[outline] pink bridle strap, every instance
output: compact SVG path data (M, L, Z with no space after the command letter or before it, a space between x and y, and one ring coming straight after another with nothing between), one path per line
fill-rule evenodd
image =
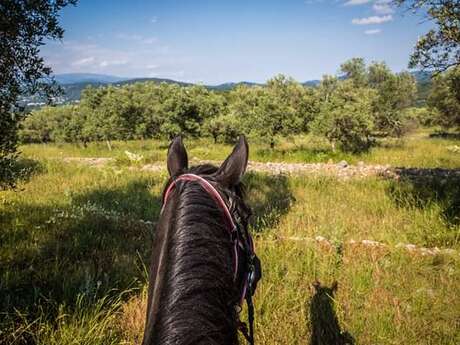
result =
M194 181L198 182L203 189L210 195L217 204L224 214L230 236L233 243L233 249L234 273L233 280L236 281L238 270L238 252L237 245L243 246L239 239L237 229L227 205L220 194L212 184L204 178L198 175L192 174L183 174L178 177L171 182L164 193L163 204L161 212L163 212L163 210L169 197L177 182L182 181Z

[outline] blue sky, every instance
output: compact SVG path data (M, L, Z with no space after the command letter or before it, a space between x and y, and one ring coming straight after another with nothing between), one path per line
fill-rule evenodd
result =
M42 49L42 55L56 73L98 73L129 77L158 77L211 84L244 80L262 82L280 72L301 81L319 79L323 74L336 74L340 64L351 57L363 57L368 61L385 61L396 72L406 68L409 56L418 37L430 29L430 23L421 24L421 17L392 7L389 0L231 0L182 0L118 1L80 0L77 6L65 8L61 14L61 23L66 32L62 42L49 42Z

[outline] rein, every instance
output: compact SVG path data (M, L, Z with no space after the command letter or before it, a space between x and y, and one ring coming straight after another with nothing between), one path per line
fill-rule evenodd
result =
M252 238L248 231L242 234L239 225L234 220L229 208L220 194L210 182L201 176L193 174L183 174L176 178L170 183L165 191L163 198L163 205L161 211L162 213L170 194L179 181L193 181L198 182L201 186L215 202L223 213L232 244L233 250L233 281L236 282L238 274L239 261L238 250L238 246L246 254L247 266L243 287L239 301L238 308L240 312L244 299L246 299L248 310L249 333L245 323L239 320L238 328L244 336L250 345L254 345L254 308L252 300L253 290L253 286L255 278L255 268L254 264L255 252Z

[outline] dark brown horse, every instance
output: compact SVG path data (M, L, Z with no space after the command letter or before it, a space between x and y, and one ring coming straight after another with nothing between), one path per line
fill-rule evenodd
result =
M253 251L251 239L247 229L250 210L244 201L244 195L241 179L246 170L248 159L248 144L242 136L231 154L219 168L209 165L203 165L189 168L187 154L180 136L171 143L168 153L167 166L170 177L163 195L163 206L155 236L150 271L146 325L144 333L143 345L180 345L184 344L229 345L238 344L238 329L240 325L238 314L242 296L250 300L260 274L260 264Z

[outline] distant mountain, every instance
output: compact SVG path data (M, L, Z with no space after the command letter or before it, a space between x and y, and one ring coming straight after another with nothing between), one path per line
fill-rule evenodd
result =
M431 78L433 74L433 72L427 71L414 71L410 73L414 76L414 77L418 83L431 83Z
M417 84L417 88L416 105L419 106L424 106L426 103L426 101L431 90L432 85L432 81L431 79L433 74L432 72L424 71L415 71L410 73L415 77Z
M209 89L219 91L229 91L237 87L242 85L251 87L256 86L261 86L265 84L263 84L252 82L243 81L241 82L230 82L216 85L206 86Z
M79 83L98 83L102 84L113 83L125 80L130 78L126 78L109 75L100 74L84 73L70 73L66 74L59 74L55 75L55 79L59 84L64 85Z
M98 87L109 85L119 86L141 82L148 82L176 84L183 86L189 86L194 84L163 78L125 78L109 75L86 73L70 73L68 74L59 74L55 76L56 80L64 88L64 96L60 97L57 103L66 103L79 101L82 90L89 86ZM418 93L417 100L417 104L422 105L424 104L431 87L431 79L432 73L423 71L415 71L410 73L415 77L417 83ZM245 81L239 82L231 82L215 85L203 85L208 89L220 92L225 92L233 89L238 86L243 85L251 87L254 86L262 86L265 84ZM42 105L43 101L35 96L33 97L24 97L22 103L28 105ZM320 80L310 80L302 83L303 86L315 87L320 84Z
M129 79L126 79L119 82L116 82L117 85L120 85L131 84L139 82L153 82L158 83L177 84L183 86L187 86L194 85L191 83L183 82L170 79L162 78L133 78Z
M314 87L319 85L321 81L319 80L312 80L304 82L303 81L302 85L307 86Z

